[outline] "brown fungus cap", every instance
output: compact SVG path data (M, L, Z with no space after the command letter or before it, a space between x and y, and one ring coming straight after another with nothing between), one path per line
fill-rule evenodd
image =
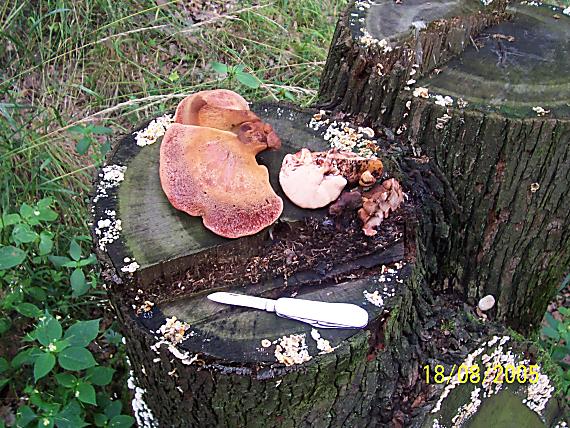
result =
M374 236L377 232L375 228L380 225L383 220L387 218L389 214L397 209L404 200L404 194L398 181L393 178L391 178L375 186L369 191L362 194L363 199L362 208L359 208L358 215L363 224L363 232L368 236Z
M174 121L181 124L188 125L204 126L229 131L236 132L238 126L245 122L255 122L261 120L249 108L247 101L238 94L229 90L218 89L214 90L202 91L191 95L183 99L179 104L175 114Z
M241 125L238 134L212 128L174 123L165 134L160 149L160 177L163 190L174 207L194 216L202 216L204 225L215 233L228 238L236 238L257 233L277 220L283 210L283 203L270 186L267 168L257 164L255 155L271 146L279 146L262 122Z

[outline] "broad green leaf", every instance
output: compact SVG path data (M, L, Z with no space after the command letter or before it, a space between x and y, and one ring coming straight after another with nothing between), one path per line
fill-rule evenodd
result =
M20 352L13 358L12 359L10 363L12 368L17 369L21 368L22 365L30 363L33 361L32 355L33 353L33 348L29 348L24 350ZM40 352L38 348L36 348L36 349Z
M76 152L81 155L84 155L88 151L90 146L92 142L92 138L88 136L83 136L77 143L75 147Z
M44 346L48 346L52 343L61 339L62 335L62 329L61 325L57 319L51 316L47 316L43 321L41 321L35 331L36 339Z
M85 276L81 268L76 268L73 272L70 278L72 289L72 297L78 297L84 294L88 291L89 285L86 283Z
M100 427L105 427L108 420L107 416L104 414L100 413L96 413L93 418L94 420L95 426Z
M51 255L53 256L48 256L48 259L57 267L61 267L65 265L67 263L72 261L67 257L65 256L57 256Z
M17 244L30 243L35 241L39 237L37 233L32 230L29 225L23 223L15 226L12 232L11 236L13 241Z
M70 244L69 253L72 259L76 261L80 260L81 256L81 248L79 244L78 244L76 240L72 240Z
M55 417L55 423L58 428L81 428L88 425L83 419L81 415L82 411L81 405L79 404L77 400L71 400L69 404L60 411Z
M31 303L25 302L18 304L15 306L15 310L26 317L31 318L38 318L42 316L42 311L35 305Z
M23 203L20 207L20 208L19 212L22 218L26 219L26 220L34 217L34 209L29 205L25 203Z
M227 74L228 72L228 66L224 64L217 62L213 62L211 65L213 70L218 73L223 74Z
M122 408L122 404L120 400L114 400L109 403L105 408L105 412L106 416L110 419L114 418L116 416L120 415Z
M11 323L9 319L5 318L0 318L0 335L4 334L4 333L10 329Z
M248 73L242 72L237 72L236 75L237 80L244 85L250 88L255 89L259 88L259 87L261 83L256 77Z
M46 291L43 288L35 286L30 286L30 287L26 289L26 294L36 301L41 302L42 302L46 301L47 297Z
M58 384L67 388L71 388L76 386L77 381L77 377L69 373L65 372L61 373L59 373L55 375L56 380Z
M551 359L557 362L562 361L568 354L566 348L562 346L554 346L551 351Z
M113 133L113 129L109 127L103 126L93 126L92 128L92 132L95 134L104 134L109 135Z
M65 340L60 340L53 342L53 351L54 353L58 353L70 346L71 346L68 340L63 339Z
M53 368L56 360L54 355L50 353L44 353L35 360L34 367L34 378L36 383L40 379L47 375Z
M39 208L37 212L35 213L36 215L36 219L41 221L50 222L55 221L58 217L58 213L50 208L45 207L47 208Z
M98 263L97 262L96 257L95 255L91 253L88 257L77 262L77 266L80 267Z
M77 371L86 369L95 366L96 362L93 357L90 351L81 347L74 346L67 348L58 354L58 360L59 364L63 369L68 370Z
M16 426L19 427L24 427L26 426L37 418L37 416L30 407L26 405L27 406L22 406L18 408L16 421L17 420Z
M88 404L96 405L96 395L94 387L90 384L86 382L80 382L77 387L76 392L76 397L81 401Z
M70 342L71 346L85 347L98 336L100 319L93 319L95 320L83 321L79 321L74 324L67 329L65 333L64 338Z
M0 374L3 373L9 369L10 365L8 361L5 358L1 357L0 358Z
M555 340L559 340L560 338L560 336L557 330L549 326L544 326L541 331L543 335L544 335Z
M555 329L557 329L559 323L560 322L555 319L554 318L550 312L546 312L545 315L545 319L548 325Z
M233 72L236 73L241 73L245 69L245 65L243 64L238 64L233 67Z
M0 249L0 270L10 269L19 265L25 260L26 256L26 252L20 249L13 246L2 246Z
M6 214L2 215L2 222L4 227L20 223L21 222L21 218L19 214L15 213L11 214Z
M88 380L93 384L99 386L104 386L109 384L112 380L113 375L115 370L109 367L97 366L92 368L88 369L86 376L87 381Z
M41 200L37 202L37 206L39 209L48 208L54 202L54 198L52 197L45 197L47 198L42 198Z
M135 423L135 419L131 416L127 415L119 415L112 418L109 424L109 427L116 428L130 428Z

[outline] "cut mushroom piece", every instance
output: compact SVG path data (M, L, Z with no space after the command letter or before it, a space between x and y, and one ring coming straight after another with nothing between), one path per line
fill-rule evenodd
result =
M404 196L400 185L398 181L393 178L387 180L382 183L377 185L367 192L363 193L363 201L362 208L358 211L358 215L363 224L363 232L368 236L373 236L377 234L376 227L380 225L383 220L387 218L389 214L397 209L404 200Z
M358 156L351 152L333 150L326 152L311 152L305 148L296 153L286 155L283 161L279 176L279 181L284 192L293 203L302 208L315 209L323 207L336 200L348 183L357 183L364 172L369 171L371 175L375 175L379 177L382 173L382 162L375 158L370 159Z
M249 122L259 122L260 118L251 111L246 100L238 94L230 90L216 89L217 90L202 91L191 95L182 100L179 104L175 114L174 121L179 124L202 126L223 130L235 132L242 123Z
M267 168L258 164L255 155L272 145L279 145L271 135L273 130L264 128L262 123L252 128L248 126L237 135L233 133L216 129L175 123L166 131L160 150L160 177L163 190L174 207L193 216L202 216L204 225L218 235L230 238L236 238L257 233L277 220L283 209L282 199L271 188Z

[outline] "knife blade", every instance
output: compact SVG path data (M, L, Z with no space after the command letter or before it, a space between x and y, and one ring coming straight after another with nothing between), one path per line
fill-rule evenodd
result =
M367 311L357 305L346 303L336 303L290 298L280 298L276 300L263 298L235 293L225 292L216 292L207 296L209 300L219 303L253 308L263 310L270 312L275 312L278 316L303 322L321 328L363 328L367 326L368 322L368 315Z

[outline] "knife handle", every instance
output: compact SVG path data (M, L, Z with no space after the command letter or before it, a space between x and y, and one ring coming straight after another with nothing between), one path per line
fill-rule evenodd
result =
M367 311L357 305L345 303L335 303L289 298L278 298L275 304L275 312L280 316L295 319L313 324L322 324L324 328L326 325L337 328L363 328L367 326L368 322L368 315Z

